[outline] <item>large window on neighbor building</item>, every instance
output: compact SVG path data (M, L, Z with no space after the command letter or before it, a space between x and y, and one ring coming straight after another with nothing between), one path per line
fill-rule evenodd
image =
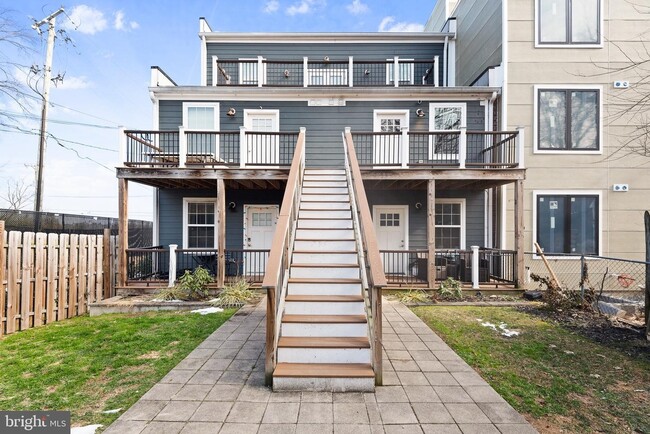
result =
M555 253L574 254L599 254L599 194L547 194L535 193L536 221L536 240L547 254Z
M537 149L541 151L600 151L600 89L537 89Z
M537 0L538 9L537 13L538 23L538 43L551 45L560 44L601 44L601 30L600 26L601 18L601 0Z
M183 248L190 249L212 249L216 248L216 201L213 199L199 198L185 198L183 205Z
M461 199L436 199L435 210L435 241L437 249L461 249L465 248L465 201Z

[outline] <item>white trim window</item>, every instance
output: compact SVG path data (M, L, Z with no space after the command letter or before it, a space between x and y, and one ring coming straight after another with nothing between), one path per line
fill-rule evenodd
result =
M572 47L581 46L593 48L602 46L602 0L536 0L535 10L536 20L536 47Z
M216 199L210 198L183 198L183 249L215 249L217 245L217 219L216 217L217 203Z
M182 104L183 110L183 125L186 131L191 133L186 135L187 143L187 154L189 158L202 158L209 156L216 159L219 154L219 138L217 134L202 133L191 134L192 131L202 131L207 132L219 130L219 103L185 102Z
M399 68L398 66L399 74L399 85L414 85L414 59L398 59ZM394 71L395 67L394 63L394 59L387 59L386 70L386 85L394 85Z
M602 108L601 87L587 86L535 86L535 152L542 153L579 153L598 154L602 153L601 139L602 133Z
M466 216L465 212L466 206L466 199L436 199L435 206L435 244L437 249L465 249Z
M467 103L429 103L429 128L430 132L443 132L448 131L455 134L436 134L430 136L429 145L429 160L448 160L458 158L459 148L459 135L454 133L459 133L461 127L467 126Z
M539 243L546 254L584 254L599 255L601 250L601 191L533 191L533 241Z

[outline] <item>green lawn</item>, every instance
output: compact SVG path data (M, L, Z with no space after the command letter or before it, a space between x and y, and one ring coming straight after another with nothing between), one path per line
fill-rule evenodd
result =
M601 344L588 339L559 325L512 308L484 307L441 307L417 307L412 310L444 339L462 358L472 366L517 410L526 414L540 432L607 432L616 433L633 432L650 433L650 352L635 357L626 354L624 343L615 347ZM504 321L509 328L522 332L518 337L507 338L481 324L477 318L498 325Z
M163 312L129 315L118 314L93 317L84 316L13 334L0 340L0 410L70 410L73 425L99 424L108 425L120 414L101 414L105 410L123 408L122 413L236 311L230 308L222 313L203 315L189 313Z

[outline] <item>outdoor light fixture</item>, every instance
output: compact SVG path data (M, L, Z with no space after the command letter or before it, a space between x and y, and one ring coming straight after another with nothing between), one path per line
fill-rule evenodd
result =
M284 76L285 78L289 78L290 74L288 69L285 69L284 72Z
M370 75L370 73L369 69L365 69L364 72L365 75Z
M420 118L425 117L426 114L425 113L422 109L417 109L415 113L416 113L416 116Z
M325 56L323 60L325 62L329 62L330 58L327 56Z
M414 208L418 210L422 208L422 203L420 202L416 202L414 206L416 207Z
M228 203L228 208L233 211L236 209L236 203L232 201Z
M227 116L231 117L235 116L236 112L236 109L231 107L232 108L229 108L226 114L227 114Z

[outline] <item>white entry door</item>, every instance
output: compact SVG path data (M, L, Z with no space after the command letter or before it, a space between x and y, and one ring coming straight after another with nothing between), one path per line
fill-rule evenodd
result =
M247 158L248 165L274 166L279 164L279 136L272 134L263 134L266 133L275 133L279 132L279 110L258 110L244 110L244 126L250 134L246 134Z
M263 277L269 253L256 251L259 250L267 250L271 248L274 233L276 227L279 210L278 205L244 205L244 249L249 251L245 251L243 257L244 277L256 276Z
M375 110L374 114L373 131L377 133L386 133L374 137L373 144L373 164L379 167L392 166L400 166L402 163L402 138L401 133L403 128L408 128L409 124L408 111L404 110L395 111L389 110Z
M398 251L408 250L408 206L373 206L373 219L375 227L379 250ZM386 252L381 254L384 266L384 272L388 275L406 275L408 270L408 254L397 252Z

